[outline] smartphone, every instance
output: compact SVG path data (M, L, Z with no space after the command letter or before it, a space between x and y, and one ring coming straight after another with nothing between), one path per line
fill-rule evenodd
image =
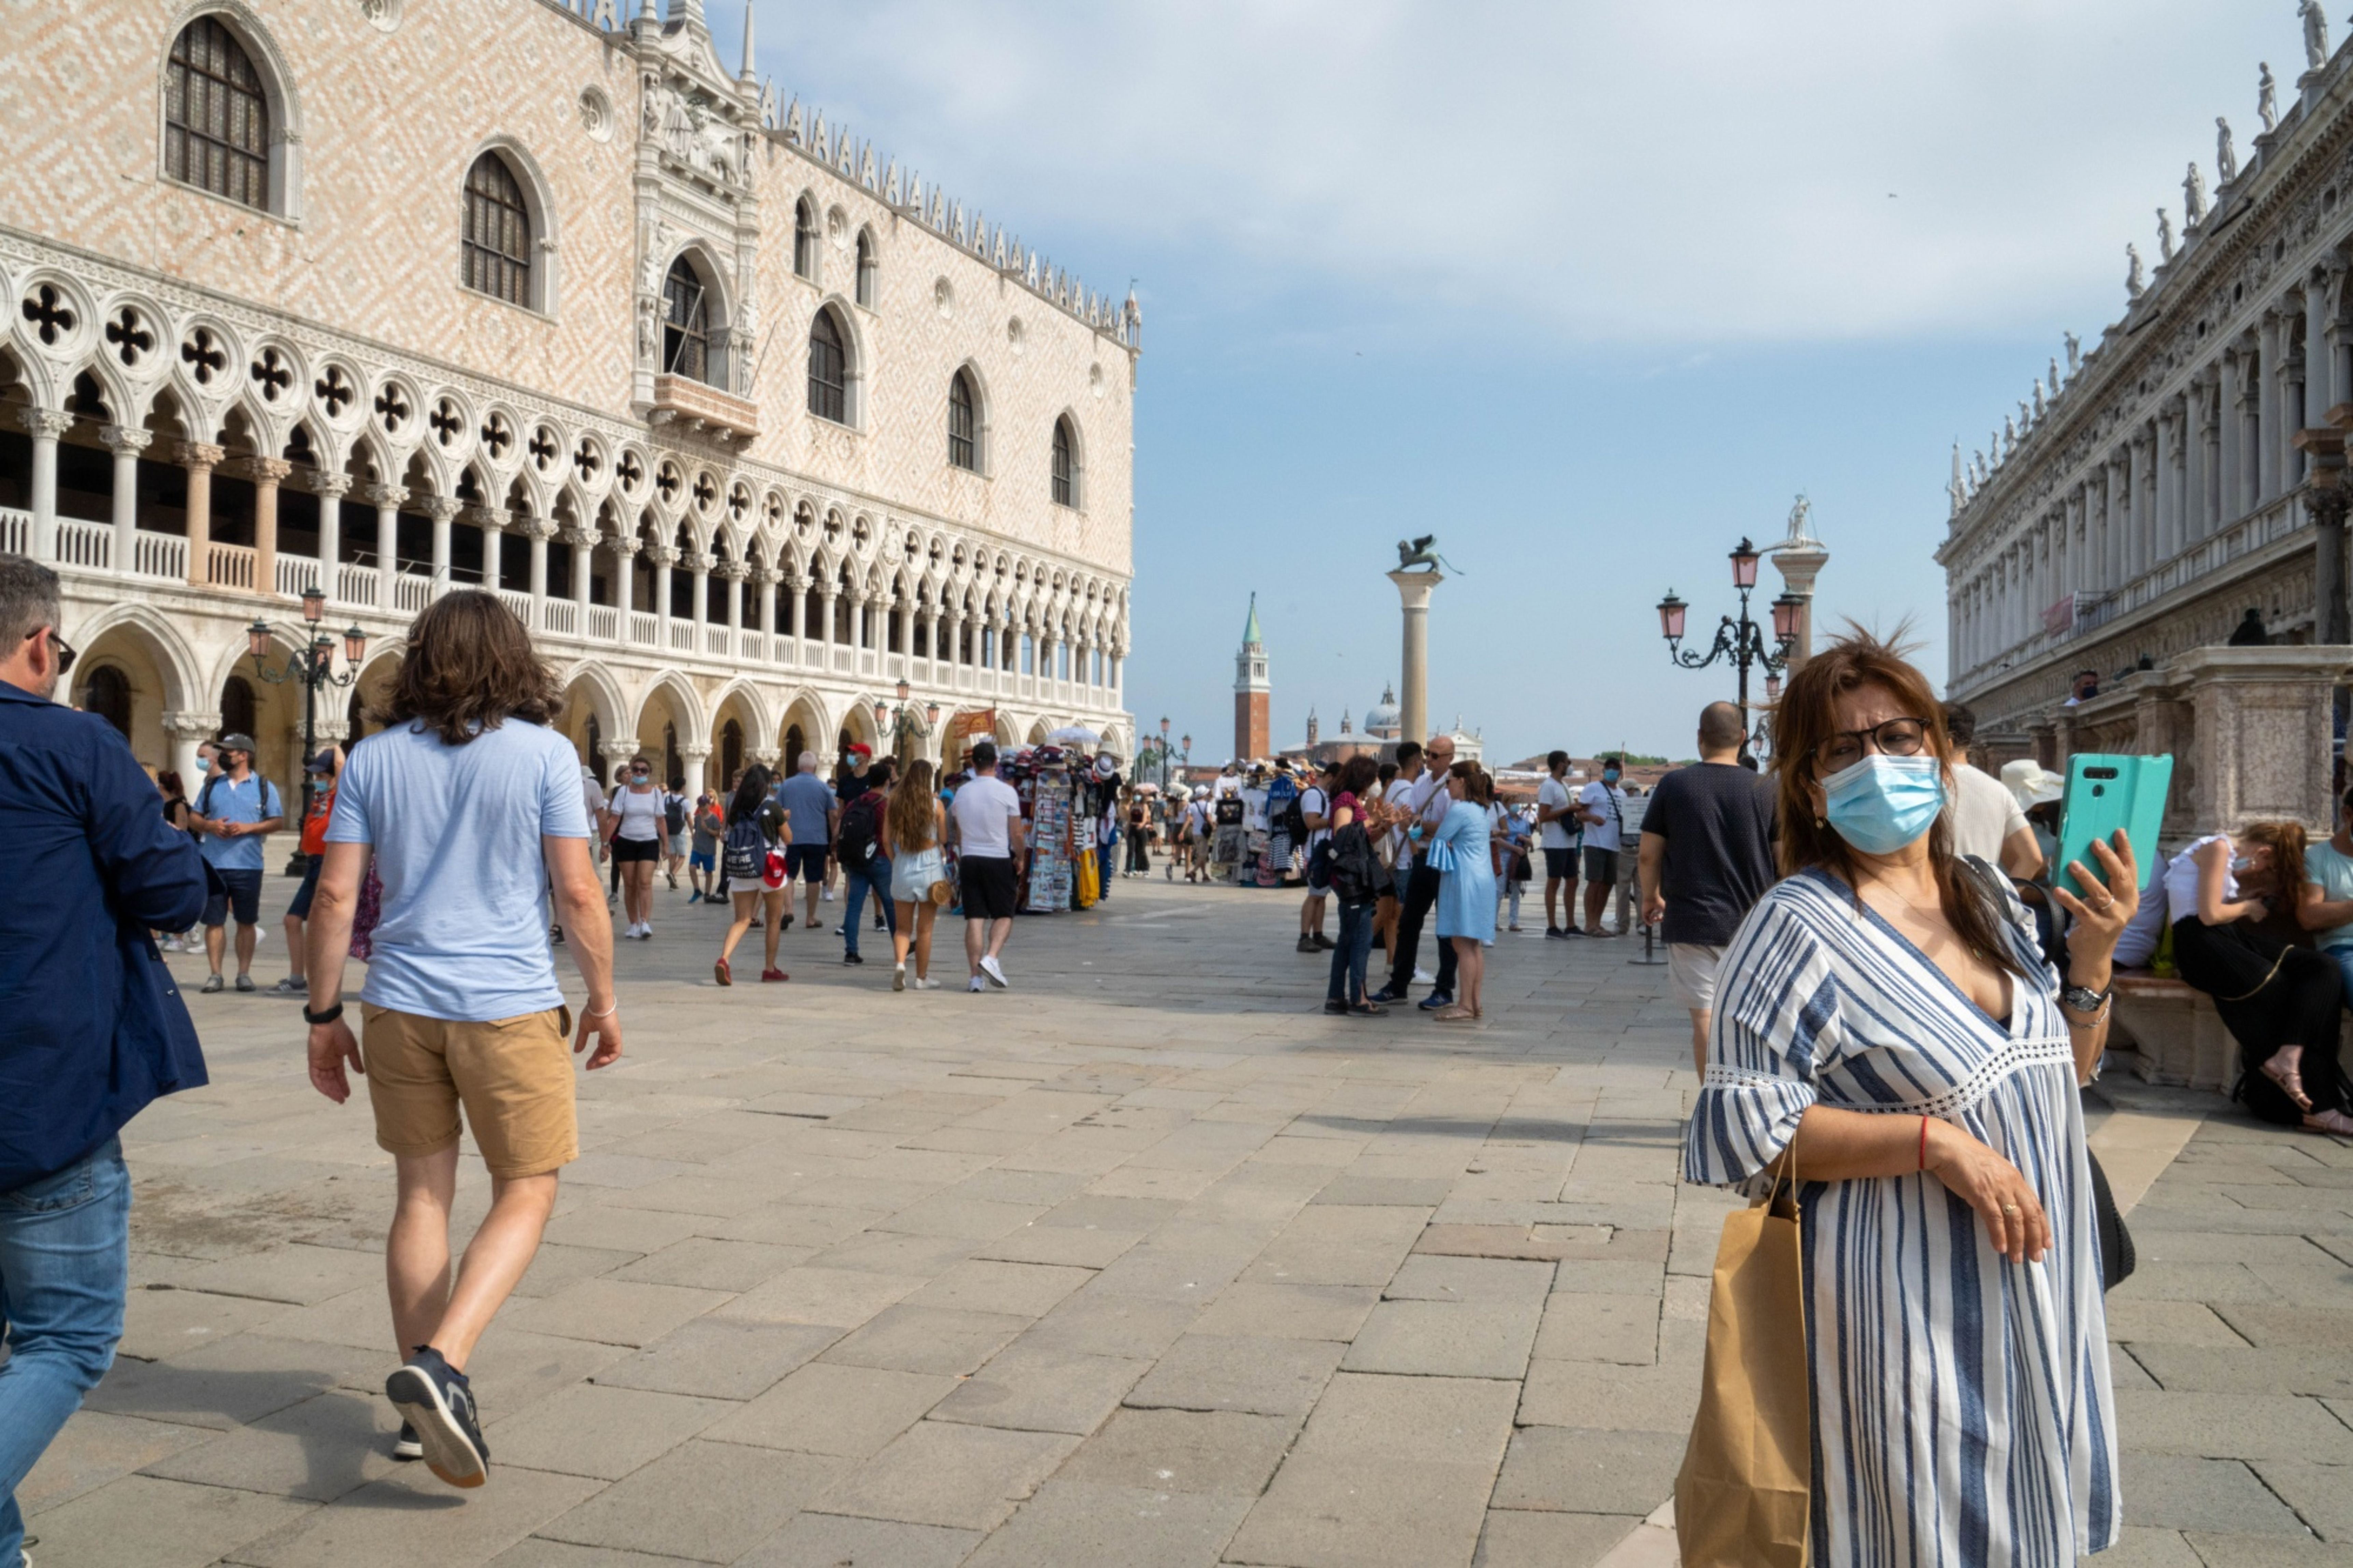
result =
M2063 824L2052 884L2080 898L2088 892L2065 868L2077 860L2096 875L2101 866L2089 847L2096 840L2112 842L2116 831L2125 831L2144 878L2154 861L2175 760L2169 754L2154 756L2084 753L2071 757L2063 809Z

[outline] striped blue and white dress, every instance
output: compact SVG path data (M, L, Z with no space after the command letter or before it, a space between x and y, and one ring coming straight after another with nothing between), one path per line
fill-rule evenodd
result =
M1827 873L1808 870L1778 883L1746 919L1720 965L1708 1071L1687 1130L1686 1178L1701 1184L1748 1184L1788 1143L1808 1105L1949 1120L2010 1160L2038 1194L2052 1224L2053 1244L2041 1263L2012 1264L1997 1253L1977 1214L1930 1173L1805 1184L1799 1189L1815 1438L1812 1561L1816 1568L2058 1568L2114 1543L2119 1529L2114 1412L2092 1192L2073 1054L2051 972L2013 896L2006 931L2035 983L2013 981L2009 1026L1990 1018L1910 942Z

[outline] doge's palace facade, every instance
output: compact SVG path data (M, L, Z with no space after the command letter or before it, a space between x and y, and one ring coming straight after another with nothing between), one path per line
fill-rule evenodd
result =
M2227 117L2219 120L2210 168L2192 163L2152 242L2126 247L2125 314L2086 352L2072 338L1981 452L1952 459L1950 528L1936 557L1948 576L1950 694L1977 709L1979 737L1996 760L2035 753L2048 765L2078 750L2179 751L2192 787L2177 786L2184 829L2209 830L2267 813L2329 821L2330 689L2346 678L2341 648L2348 640L2341 448L2353 421L2353 47L2330 47L2326 17L2310 6L2302 14L2305 69L2290 82L2256 67L2244 147ZM2275 709L2278 728L2264 731L2250 714Z
M301 689L262 681L247 650L249 623L270 623L274 664L306 637L298 596L317 584L330 633L354 623L372 637L357 692L322 700L322 734L344 735L387 678L414 613L452 584L496 588L567 680L565 727L601 772L641 748L700 787L749 761L902 738L901 681L925 753L986 712L1008 743L1074 721L1132 750L1122 686L1131 570L1132 405L1141 322L959 204L753 78L748 20L740 71L721 62L698 0L633 19L622 0L69 0L25 13L0 63L11 178L0 184L0 546L54 563L65 580L74 700L121 726L143 763L191 773L196 743L223 727L252 727L269 773L291 785L302 721Z

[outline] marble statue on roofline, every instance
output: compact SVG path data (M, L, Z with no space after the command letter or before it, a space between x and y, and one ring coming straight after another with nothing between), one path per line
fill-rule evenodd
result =
M2217 186L2228 184L2236 178L2238 170L2232 131L2226 117L2217 116L2216 122L2218 132L2217 159Z
M2143 262L2136 245L2127 243L2128 270L2126 284L2129 299L2137 300L2144 291L2146 286Z
M2260 64L2258 115L2264 132L2268 133L2277 129L2278 118L2275 81L2266 61Z
M2304 25L2304 40L2308 69L2317 70L2327 63L2329 53L2326 14L2318 0L2301 0L2298 12Z
M2161 207L2157 210L2158 230L2160 261L2169 261L2174 254L2175 242L2170 218L2167 210Z
M2080 337L2070 331L2062 334L2066 351L2068 365L2068 374L2071 378L2076 374L2081 365Z
M2185 201L2184 236L2203 222L2208 213L2207 193L2201 171L2193 161L2189 164L2183 184Z

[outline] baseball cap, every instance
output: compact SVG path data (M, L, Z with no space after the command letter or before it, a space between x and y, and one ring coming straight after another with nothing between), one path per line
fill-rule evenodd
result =
M250 736L238 732L231 732L221 736L217 743L219 749L225 751L240 751L251 755L257 751L255 743Z
M319 775L332 773L333 770L333 758L332 751L322 750L306 761L304 772Z

